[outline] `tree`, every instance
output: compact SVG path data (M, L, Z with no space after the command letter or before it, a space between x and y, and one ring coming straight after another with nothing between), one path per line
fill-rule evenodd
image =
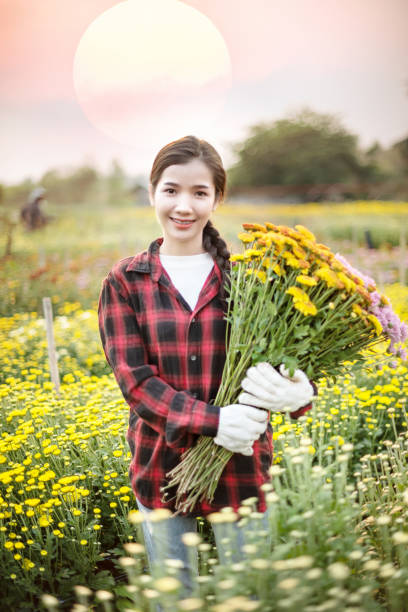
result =
M106 189L108 202L112 204L117 204L122 201L125 195L127 195L126 179L126 175L121 165L117 159L113 159L111 163L111 167L106 179Z
M39 183L43 185L47 192L47 198L52 202L64 204L72 204L88 202L94 194L99 178L98 172L92 167L88 165L84 165L72 170L69 174L62 175L60 171L56 169L51 169L44 174Z
M399 141L392 146L392 151L396 153L398 157L398 168L400 175L404 177L408 177L408 137Z
M316 113L306 108L291 116L271 123L260 123L251 127L249 137L242 143L235 145L234 150L239 160L228 170L229 181L232 186L305 185L342 182L352 182L356 180L367 180L376 172L372 163L366 163L359 152L357 136L348 132L334 116Z

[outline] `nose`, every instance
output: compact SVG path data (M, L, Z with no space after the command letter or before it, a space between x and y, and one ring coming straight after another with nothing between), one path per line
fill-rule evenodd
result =
M186 215L191 213L192 209L191 200L191 196L188 194L179 194L175 205L175 212Z

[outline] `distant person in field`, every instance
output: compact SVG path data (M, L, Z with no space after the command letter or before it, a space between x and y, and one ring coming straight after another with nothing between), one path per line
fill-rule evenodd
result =
M49 219L43 212L40 205L44 202L46 190L42 187L37 187L31 191L26 205L21 209L20 216L22 222L26 229L31 231L42 227L48 223Z

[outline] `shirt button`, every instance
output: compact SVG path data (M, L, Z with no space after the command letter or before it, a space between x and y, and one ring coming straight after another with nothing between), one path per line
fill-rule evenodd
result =
M195 355L191 355L190 357L191 361L195 361L197 360L197 356Z
M195 398L195 400L198 396L198 394L194 392L195 393L192 393L193 398Z
M196 322L196 318L194 318L196 317L192 318L191 322L194 323Z

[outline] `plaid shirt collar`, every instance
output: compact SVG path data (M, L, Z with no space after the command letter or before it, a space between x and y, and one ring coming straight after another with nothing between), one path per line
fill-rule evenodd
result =
M134 256L126 267L126 272L131 271L146 273L150 273L153 281L161 283L168 286L169 282L169 278L165 272L160 260L159 253L160 247L163 242L163 237L159 237L150 244L147 251L145 251ZM222 281L222 275L217 263L214 259L214 266L215 278L218 280L217 285L217 291Z

